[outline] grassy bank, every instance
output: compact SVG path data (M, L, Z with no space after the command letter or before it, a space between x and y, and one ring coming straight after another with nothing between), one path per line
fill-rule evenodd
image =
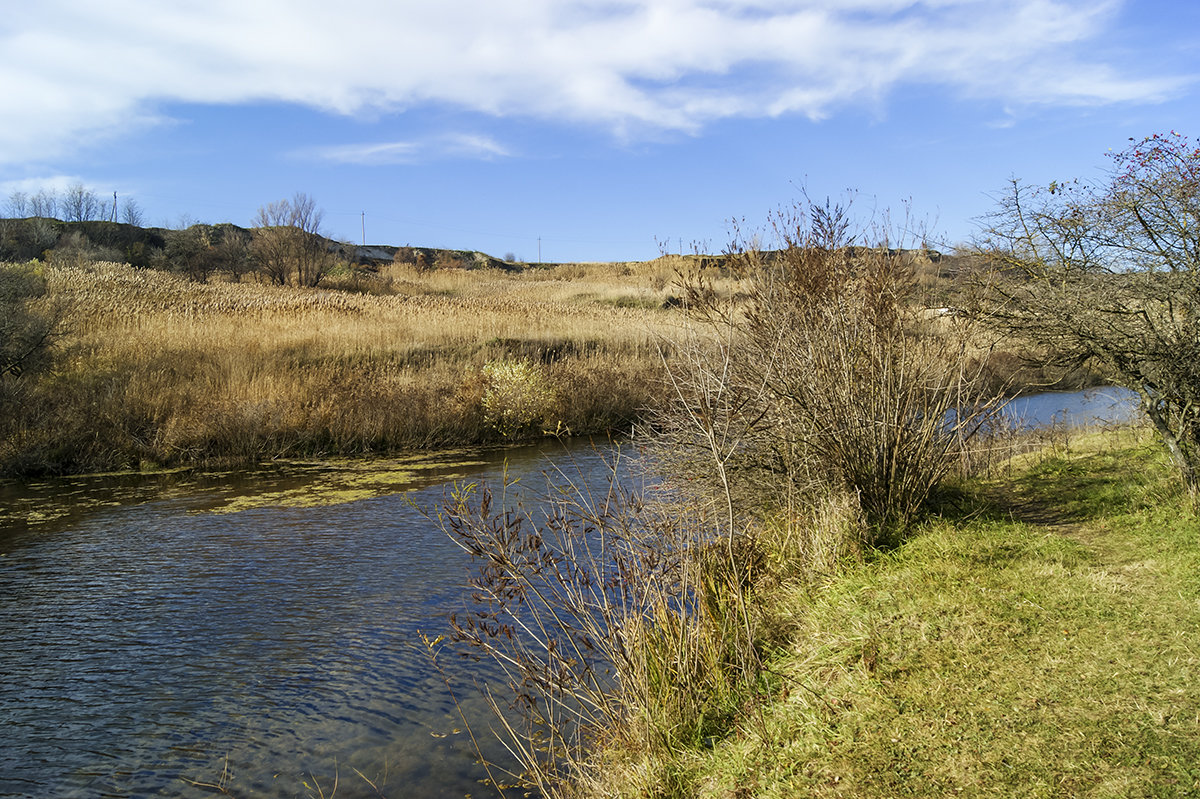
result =
M234 459L241 461L310 454L355 453L493 442L540 436L546 431L577 434L626 429L652 400L660 362L657 345L673 313L663 308L671 265L583 265L518 272L485 269L420 272L398 265L364 278L343 276L340 290L305 289L248 283L196 283L176 275L116 263L39 265L47 290L40 302L65 309L49 370L10 381L9 403L0 442L0 473L70 472Z
M848 564L823 584L792 586L772 599L773 611L790 632L767 658L765 683L749 694L724 736L647 761L611 753L596 793L669 796L1196 796L1200 791L1200 524L1183 507L1159 444L1129 431L1076 438L1067 449L1020 456L1002 476L972 484L957 508L928 523L897 550Z

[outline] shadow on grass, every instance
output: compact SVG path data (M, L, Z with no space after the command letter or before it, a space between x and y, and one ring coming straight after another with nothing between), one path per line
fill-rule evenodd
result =
M1101 438L1065 452L1039 453L1023 456L1027 463L1014 465L1013 474L985 481L970 480L948 486L938 495L934 510L936 514L948 520L1016 521L1047 527L1076 526L1113 515L1179 501L1180 489L1177 481L1171 479L1171 468L1160 444L1147 434L1132 444L1115 446Z

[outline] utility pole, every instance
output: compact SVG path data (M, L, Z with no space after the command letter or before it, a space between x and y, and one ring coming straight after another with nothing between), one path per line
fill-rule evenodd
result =
M365 211L362 211L362 245L365 247L366 242L365 237Z
M538 262L540 265L542 261L542 257L541 242L542 240L540 236L538 238Z

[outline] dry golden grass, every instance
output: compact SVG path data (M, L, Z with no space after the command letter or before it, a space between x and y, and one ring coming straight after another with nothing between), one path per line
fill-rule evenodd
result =
M393 293L357 293L236 283L198 284L172 274L111 263L47 267L48 296L69 307L54 372L41 378L23 412L0 443L0 471L106 469L148 462L163 464L231 457L249 459L305 453L342 453L487 442L504 438L482 411L489 385L483 366L496 361L528 361L554 390L539 426L549 430L587 433L627 427L653 398L659 342L671 325L673 312L660 309L670 286L650 269L641 275L630 265L588 265L511 273L498 270L437 270L421 274L393 265L375 280Z
M669 297L677 271L688 267L688 259L668 256L650 262L565 264L508 271L493 269L451 269L420 272L408 264L392 264L380 270L373 282L382 290L404 295L422 295L435 294L464 298L484 298L501 295L524 301L562 303L574 305L599 303L649 308L661 306Z

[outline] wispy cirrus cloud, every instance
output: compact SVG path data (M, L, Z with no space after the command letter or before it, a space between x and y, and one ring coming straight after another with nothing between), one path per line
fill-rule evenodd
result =
M158 122L164 103L207 104L292 103L340 115L391 114L434 105L489 115L597 125L627 136L664 129L694 132L719 119L794 114L820 119L853 104L884 99L901 87L919 85L1008 105L1082 106L1167 100L1194 83L1194 74L1153 68L1138 54L1096 45L1116 41L1120 0L554 0L496 3L483 0L441 0L437 3L396 3L389 0L267 0L169 4L140 0L87 4L69 0L45 0L8 9L0 26L0 82L5 94L0 114L0 163L21 163L84 147L91 141ZM398 142L327 150L327 159L396 161L425 154L454 154L453 146ZM488 151L488 142L462 142L460 152L471 158Z
M368 142L305 148L296 151L291 154L297 158L318 160L341 164L373 166L414 163L450 157L457 158L489 160L509 156L510 152L491 137L473 134L447 134L415 140L384 142Z

